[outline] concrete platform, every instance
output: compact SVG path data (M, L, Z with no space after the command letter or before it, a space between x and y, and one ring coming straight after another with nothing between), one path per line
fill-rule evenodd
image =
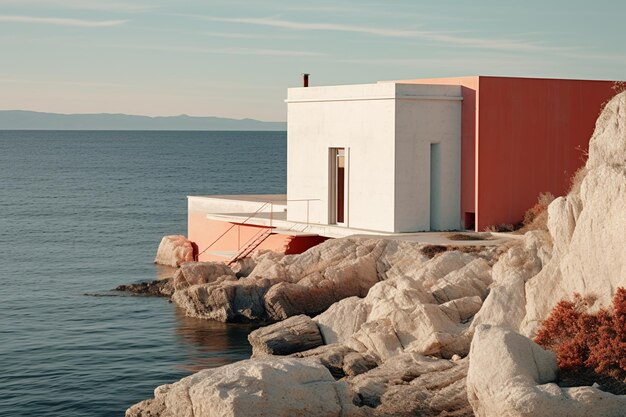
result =
M479 240L451 240L446 237L454 232L449 231L440 232L391 233L315 223L294 222L287 220L287 202L286 195L217 195L215 196L188 196L196 209L201 208L207 220L244 225L267 227L274 227L274 233L291 236L321 236L331 238L338 238L350 236L361 237L381 237L441 245L472 246L486 246L499 245L507 240L518 238L519 235L500 233L491 233L488 237L483 234L476 234L488 238ZM475 234L471 231L457 231L468 234Z

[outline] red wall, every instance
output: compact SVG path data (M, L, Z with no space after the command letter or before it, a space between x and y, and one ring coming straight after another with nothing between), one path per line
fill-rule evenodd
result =
M477 230L481 230L490 225L505 223L515 223L521 220L526 210L535 204L539 193L549 191L556 196L565 194L569 188L571 177L584 162L584 156L602 105L614 94L611 81L592 81L487 77L479 77L478 114L476 153L477 180L476 223Z

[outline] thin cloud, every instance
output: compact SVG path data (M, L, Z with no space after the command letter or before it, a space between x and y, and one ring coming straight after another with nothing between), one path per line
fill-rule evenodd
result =
M283 50L256 48L207 48L188 46L145 45L124 45L99 45L103 47L122 49L154 50L161 51L185 52L192 53L219 54L230 55L245 55L268 56L298 56L302 57L311 56L319 56L324 55L317 52L303 51Z
M528 51L537 51L560 50L560 48L551 47L540 44L522 40L506 39L491 39L475 38L441 32L420 30L408 30L389 28L372 27L331 23L310 23L284 20L272 18L225 18L205 16L201 19L223 22L265 26L291 30L308 31L334 31L365 34L383 37L408 38L417 38L457 46L471 47L485 49Z
M100 21L64 18L42 17L20 16L14 16L0 15L0 21L5 22L20 23L37 24L52 25L76 27L89 27L93 28L100 27L110 27L123 25L129 21L127 20L110 20Z
M283 39L288 38L284 36L263 34L253 33L248 33L226 32L203 31L197 33L204 36L224 38L241 39Z
M34 6L39 8L44 7L57 7L69 9L117 12L138 12L148 10L153 8L152 6L145 4L132 4L106 1L80 0L0 0L0 5L5 5Z

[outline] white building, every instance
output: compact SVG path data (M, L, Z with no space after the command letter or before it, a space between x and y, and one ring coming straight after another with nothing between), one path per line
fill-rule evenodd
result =
M336 224L351 228L395 233L434 230L452 230L461 228L460 198L461 110L461 86L378 83L373 84L299 88L289 88L288 93L288 132L287 221L329 225Z

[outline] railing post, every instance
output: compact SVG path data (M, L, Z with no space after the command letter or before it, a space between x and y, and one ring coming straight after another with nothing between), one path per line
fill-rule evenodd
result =
M306 200L307 206L307 227L309 224L309 206L310 200L308 199Z
M273 202L270 202L270 228L272 227L273 221Z
M237 230L237 235L238 233L237 237L238 249L239 251L241 247L240 242L240 225L238 225Z

